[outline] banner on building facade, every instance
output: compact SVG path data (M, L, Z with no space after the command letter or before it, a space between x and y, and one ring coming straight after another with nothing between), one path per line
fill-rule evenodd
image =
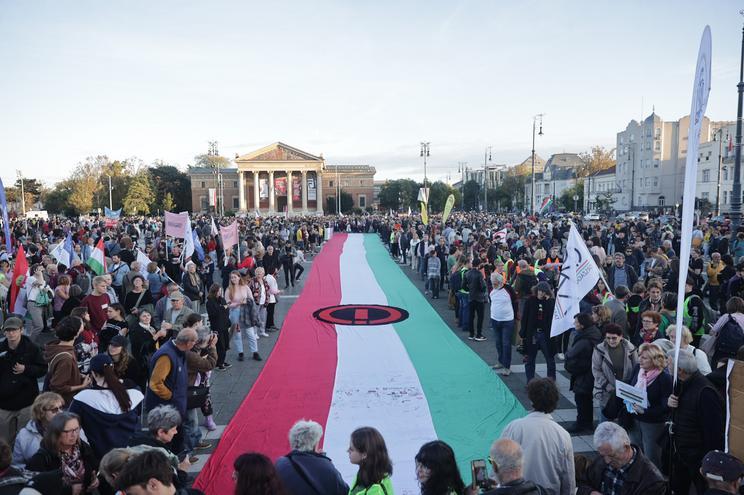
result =
M308 190L308 200L312 201L316 201L317 199L316 177L309 177L307 178Z
M209 203L208 201L209 206L214 207L216 206L217 202L217 197L216 188L210 188L208 189L208 193Z
M299 201L301 197L301 178L299 177L293 176L292 179L292 200L295 201Z
M274 178L274 188L276 196L287 196L287 177L282 177L280 178Z
M269 190L268 179L264 178L260 179L259 180L259 195L261 199L265 199L269 197Z

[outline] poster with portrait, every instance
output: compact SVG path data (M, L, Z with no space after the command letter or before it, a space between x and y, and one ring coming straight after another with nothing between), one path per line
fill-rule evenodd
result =
M287 196L287 177L282 177L280 178L274 178L274 187L276 196Z
M307 179L308 191L308 200L311 201L316 201L317 199L316 178L314 177L308 177Z
M299 201L301 197L301 178L293 175L292 180L292 200L295 201Z
M261 199L265 199L268 198L269 194L268 179L264 178L260 178L262 179L259 179L259 195Z

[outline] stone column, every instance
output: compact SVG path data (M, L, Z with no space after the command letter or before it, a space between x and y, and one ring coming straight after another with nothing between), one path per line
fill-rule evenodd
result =
M302 210L303 214L307 214L307 196L308 192L307 181L307 171L302 169Z
M254 170L254 209L259 212L260 208L260 201L259 180L259 172Z
M238 180L239 188L239 211L243 212L246 211L245 187L245 181L244 183L245 174L243 171L239 171L238 174L239 182Z
M287 214L289 215L293 214L293 171L287 171Z
M323 213L325 199L323 195L322 182L322 175L320 170L316 170L316 197L317 199L316 204L316 208L317 212Z
M274 170L269 171L269 213L271 214L275 213L275 199L274 194L275 196L274 183Z

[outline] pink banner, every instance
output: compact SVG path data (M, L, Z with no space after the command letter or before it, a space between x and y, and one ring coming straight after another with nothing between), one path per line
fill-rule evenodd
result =
M301 188L300 177L293 177L292 180L292 200L295 201L299 201L301 197Z
M281 178L275 178L274 180L275 196L287 196L287 180L286 176Z
M238 223L236 220L232 225L226 226L220 226L220 233L222 237L222 242L223 246L226 250L231 248L238 243Z
M185 238L186 224L189 220L188 213L182 213L178 214L165 211L165 232L167 236L171 236L175 238Z

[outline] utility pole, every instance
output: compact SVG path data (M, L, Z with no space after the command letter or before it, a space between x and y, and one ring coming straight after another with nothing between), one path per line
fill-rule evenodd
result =
M628 144L625 149L631 154L631 190L630 207L630 211L634 211L634 198L635 176L635 148Z
M423 187L424 191L425 207L428 215L429 208L428 201L427 174L427 159L430 155L430 142L421 142L421 147L420 156L423 157L424 172L424 176Z
M467 162L458 162L458 170L461 174L461 210L464 211L464 188Z
M531 155L532 167L531 190L531 212L533 215L536 213L535 194L535 133L537 121L539 120L539 131L538 135L543 136L542 123L543 113L533 116L532 150Z
M112 184L111 175L108 175L108 179L109 197L109 209L112 210L113 210L112 203Z
M17 170L17 176L20 182L21 188L21 197L22 211L25 218L26 211L25 200L24 179L22 172L19 170Z
M736 239L737 232L741 222L741 203L742 199L741 180L741 157L742 135L742 109L744 93L744 27L742 30L742 41L740 67L740 79L737 86L738 90L738 99L737 120L735 140L735 149L734 172L732 195L733 195L731 209L731 221L732 225L731 232L731 236L732 240ZM740 10L739 13L744 16L744 10Z
M488 178L488 167L487 165L490 160L491 162L491 151L492 147L488 146L485 150L484 155L484 211L487 212L488 210L487 200Z
M723 132L723 126L716 131L716 136L713 138L719 141L718 171L717 175L716 198L715 211L715 215L718 216L720 215L720 203L721 181L722 163L723 159L722 154Z
M215 157L212 165L215 169L215 177L216 195L217 195L215 207L215 212L224 217L224 194L223 179L220 167L220 163L217 157L219 157L218 150L218 141L210 141L209 144L208 156Z

